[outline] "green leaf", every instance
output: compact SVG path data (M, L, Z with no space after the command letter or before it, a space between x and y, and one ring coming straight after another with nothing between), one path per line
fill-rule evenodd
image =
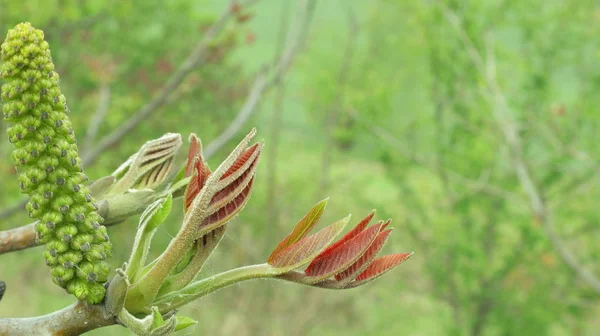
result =
M172 206L172 197L170 194L165 198L158 200L151 204L141 216L133 246L131 255L128 263L129 267L127 273L131 282L135 283L141 272L146 261L149 247L154 234L159 225L163 223L170 213Z
M194 325L198 323L199 322L189 317L181 316L177 316L176 319L177 319L177 323L175 329L175 331L178 331L186 328L190 326Z

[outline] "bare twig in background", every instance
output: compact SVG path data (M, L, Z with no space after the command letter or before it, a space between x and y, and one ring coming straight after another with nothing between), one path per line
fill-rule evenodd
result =
M267 173L267 199L268 225L273 229L267 231L266 240L272 241L279 223L279 210L277 198L277 172L278 152L280 141L282 119L286 89L285 81L280 81L277 86L273 107L270 131L270 141L267 150L268 153L266 165ZM291 8L291 1L285 1L280 4L281 8L280 23L275 53L277 59L283 53L285 45L286 37L289 33L289 23Z
M12 216L22 210L25 210L25 205L28 201L26 199L18 202L5 208L0 211L0 219L3 219L8 218Z
M214 140L207 145L204 152L207 159L213 155L231 139L234 137L258 106L266 91L279 82L287 72L297 54L301 49L305 42L311 19L314 13L315 1L308 1L306 10L300 25L293 39L288 43L285 51L277 61L273 67L274 71L269 78L267 73L268 67L258 73L251 89L240 111L226 129ZM0 231L0 252L3 253L20 250L31 247L36 246L35 239L34 224L26 224L28 225L5 231ZM21 204L17 210L21 210Z
M234 7L232 6L235 1L232 1L225 11L221 16L206 33L194 49L168 80L156 96L149 102L142 107L128 120L123 125L101 139L96 146L92 148L86 146L86 151L82 156L83 165L86 166L92 163L108 148L116 144L136 127L145 119L154 112L167 103L169 98L177 89L188 75L204 62L208 50L213 40L224 28L233 14ZM217 138L214 146L207 148L207 156L210 148L212 154L224 144L228 139L232 137L239 128L235 125L241 125L247 118L246 114L240 113L224 134ZM11 217L13 215L24 209L27 200L25 199L0 211L0 219ZM257 0L249 0L240 5L245 8L257 2Z
M567 247L557 233L552 220L552 215L546 204L540 189L535 183L529 168L523 157L521 140L511 113L507 100L496 79L496 69L493 49L492 35L490 34L486 40L488 48L488 60L484 63L483 58L464 29L457 15L442 4L442 9L446 18L457 32L462 40L474 64L484 77L491 100L493 114L504 136L505 142L510 150L513 167L523 190L527 194L531 209L536 218L541 224L551 244L564 263L568 266L588 285L600 294L600 280L580 263Z
M103 152L108 148L116 144L150 115L167 102L169 97L180 85L187 76L205 61L206 55L211 43L214 39L223 29L233 15L234 7L230 4L221 16L206 33L186 59L173 74L168 80L156 96L145 105L120 127L106 136L92 149L83 156L83 163L88 164L92 162ZM251 0L246 2L242 5L244 8L257 1Z
M223 146L235 135L257 106L265 92L275 85L281 82L281 80L286 74L296 57L298 52L301 51L304 46L317 1L308 1L302 21L293 39L287 43L286 49L272 67L272 73L268 74L268 78L264 78L265 69L259 74L248 98L247 98L241 111L230 125L212 142L207 145L204 152L207 158L212 155Z
M94 142L97 136L100 125L106 117L109 107L110 103L111 93L110 87L107 83L103 83L100 88L99 92L98 105L95 112L93 116L90 120L85 138L83 142L83 147L82 152L86 152L87 149L92 148Z
M426 169L435 173L440 171L435 165L425 158L407 148L403 142L395 138L388 130L369 121L364 118L360 117L356 111L350 111L350 116L359 121L368 131L381 140L385 144L394 148L403 156ZM481 175L480 179L476 180L466 177L454 171L445 168L449 177L467 186L473 193L484 192L490 195L514 201L518 203L522 201L522 197L517 194L499 187L490 184L485 174Z
M327 190L329 183L329 174L334 148L334 141L333 134L338 123L339 115L340 111L343 107L343 103L344 95L354 55L360 29L352 6L345 6L346 18L348 22L348 40L342 57L343 57L336 84L337 86L337 95L333 99L326 118L325 133L325 142L322 155L321 172L321 179L318 192L321 196Z

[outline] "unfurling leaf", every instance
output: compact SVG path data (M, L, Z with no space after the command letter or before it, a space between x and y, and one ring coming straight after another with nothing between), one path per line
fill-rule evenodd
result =
M164 182L172 167L174 157L182 143L180 134L168 133L159 138L152 140L144 144L137 153L133 154L123 165L116 170L113 174L118 180L111 190L111 193L115 194L122 193L132 188L136 188L140 189L147 188L152 188L157 186Z
M359 274L354 282L350 282L345 288L351 288L363 285L372 281L383 275L394 268L410 258L413 253L407 253L395 254L389 255L375 259L361 274Z
M325 249L321 254L322 255L328 254L331 251L336 249L342 245L346 242L362 232L368 225L372 219L375 213L375 209L371 213L364 218L351 230L340 239Z
M272 255L268 263L274 267L279 268L282 273L295 269L311 261L316 256L328 245L332 242L335 238L344 228L350 219L350 214L348 216L326 227L314 234L303 238Z
M373 243L380 231L383 224L376 224L332 249L328 249L317 256L311 263L305 271L306 275L310 276L315 283L328 278L343 271L349 267L361 257Z
M315 205L296 225L293 230L285 239L281 241L268 258L268 262L271 263L278 253L284 249L295 243L306 236L319 221L324 211L327 204L328 199L324 199Z
M128 274L130 282L135 282L139 276L144 266L147 257L148 251L153 235L160 224L162 224L169 214L172 206L172 196L169 194L166 198L158 200L151 204L141 216L128 265L127 276Z
M335 279L343 283L347 283L355 279L359 274L363 272L365 268L369 265L381 250L385 244L392 230L390 229L379 232L375 240L364 254L353 264L348 268L342 272L335 275Z
M260 157L262 146L260 142L244 150L224 173L214 185L211 199L205 211L205 216L200 224L198 236L201 236L228 222L241 211L248 201L252 188L255 174Z
M202 149L201 142L194 133L190 137L190 149L188 155L188 159L184 173L184 177L191 177L184 194L184 212L186 212L191 204L205 184L208 178L211 174L211 171L208 165L205 161L202 155Z
M188 154L186 165L184 172L184 177L191 176L193 171L194 171L196 158L202 157L202 149L201 142L196 135L192 133L189 138L190 144L190 148Z
M225 224L240 212L247 202L251 192L254 176L260 156L262 146L261 142L248 148L248 144L256 132L254 128L240 143L216 170L205 179L204 186L198 190L195 196L193 192L188 192L186 199L190 204L184 218L184 227L188 230L196 230L194 238L197 239L218 227Z

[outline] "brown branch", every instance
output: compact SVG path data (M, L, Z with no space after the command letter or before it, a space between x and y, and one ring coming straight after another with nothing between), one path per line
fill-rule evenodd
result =
M35 240L36 235L33 223L5 231L0 231L0 255L4 253L16 251L25 249L36 245Z
M61 310L43 316L28 318L0 318L0 335L23 336L35 335L46 336L62 336L79 335L88 331L117 323L114 318L106 316L104 307L100 305L88 305L82 302L78 302Z

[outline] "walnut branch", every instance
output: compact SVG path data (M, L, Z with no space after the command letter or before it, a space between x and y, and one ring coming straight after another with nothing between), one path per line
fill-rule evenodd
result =
M88 331L102 327L112 325L117 323L114 317L110 317L105 311L103 305L88 305L82 302L78 302L61 310L43 316L28 318L0 318L0 335L24 336L31 335L34 330L36 335L44 336L59 335L64 336L75 335L79 335Z

